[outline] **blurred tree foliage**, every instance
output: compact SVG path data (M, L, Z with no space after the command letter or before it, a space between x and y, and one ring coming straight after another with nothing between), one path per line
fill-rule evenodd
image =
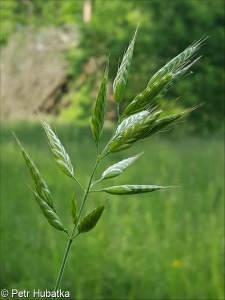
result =
M168 100L180 97L179 104L186 107L202 101L206 103L204 107L191 115L192 121L195 130L206 131L221 128L224 117L224 6L224 0L197 1L193 0L165 1L160 0L148 1L141 0L131 1L115 0L111 1L99 0L92 0L92 16L90 22L83 23L83 12L84 0L66 0L62 1L52 0L34 0L6 1L2 0L1 5L1 44L6 44L12 33L24 26L30 25L40 27L51 25L58 27L67 24L73 24L80 31L80 46L69 50L65 54L69 64L68 72L73 82L80 77L87 62L93 57L97 60L110 54L110 78L113 82L121 58L136 27L140 22L140 27L129 77L129 80L123 103L124 106L143 90L153 73L195 40L199 39L203 36L211 36L199 52L204 56L192 69L194 74L185 78L167 95ZM89 111L85 98L91 99L91 89L97 85L94 81L95 74L89 74L87 85L82 87L78 93L82 94L79 100L73 90L69 98L71 102L80 101L79 111L83 106L83 115ZM99 71L100 76L102 74L103 66ZM78 115L82 115L81 110Z
M1 0L0 6L1 10L1 34L0 43L5 44L10 36L13 32L19 30L24 26L30 26L30 25L38 27L46 26L50 25L61 26L65 24L74 24L78 23L82 21L82 14L81 14L83 2L82 0L74 1L67 0L63 1L57 0Z

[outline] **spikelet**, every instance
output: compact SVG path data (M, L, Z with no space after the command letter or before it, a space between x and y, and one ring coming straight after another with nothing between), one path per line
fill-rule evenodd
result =
M113 178L118 176L128 167L141 156L143 152L137 155L123 160L113 165L108 168L103 172L101 180L104 179L108 179Z
M204 37L199 40L195 42L190 45L183 51L178 55L171 60L157 72L153 75L148 84L149 85L150 85L169 72L173 72L182 68L184 68L189 64L196 53L199 50L203 43L207 38L208 37Z
M159 190L162 189L169 188L171 187L164 186L146 185L120 185L118 186L114 186L106 188L105 188L101 191L105 191L107 193L115 195L127 195L136 194L147 193Z
M141 111L145 109L152 104L153 100L159 94L163 91L166 86L170 83L173 78L173 74L171 73L167 73L169 74L166 74L151 85L148 85L144 91L137 95L133 101L129 104L124 113L123 119L128 116Z
M45 200L40 197L39 194L34 191L32 191L34 195L34 196L38 203L43 213L47 220L52 226L61 231L63 231L67 232L67 231L63 226L58 216L54 210L45 202Z
M74 173L72 164L69 156L66 151L61 142L57 136L51 128L49 124L48 124L41 118L40 114L39 114L41 121L43 127L45 132L51 149L56 163L61 170L68 176L76 180L74 176Z
M135 42L138 29L139 28L137 28L132 39L126 52L123 57L122 61L119 68L118 69L116 77L113 83L113 88L114 98L116 102L117 103L118 103L122 100L124 93L128 77L130 67L132 59L134 47Z
M125 150L129 148L137 141L143 138L144 138L145 134L149 129L149 128L155 121L163 111L160 110L153 113L148 111L144 111L131 116L126 119L121 123L112 139L109 144L109 152L113 153L115 152L119 152Z
M100 218L102 214L105 209L106 206L105 205L101 205L96 208L91 212L83 218L78 226L78 229L79 233L84 233L89 231L93 229L96 225Z
M107 94L108 73L108 68L109 62L107 61L105 70L104 74L100 88L95 105L92 117L91 126L92 132L96 143L98 143L99 139L100 139L104 123L105 117L106 98Z
M74 225L77 225L78 216L77 215L77 201L75 195L72 195L70 201L70 211L72 218L72 222L73 220Z
M22 144L19 140L15 134L14 135L18 144L20 148L26 164L28 168L34 184L36 192L37 192L40 198L41 198L55 211L54 205L51 194L46 183L40 173L38 169L34 163L29 156L27 152L24 148Z
M175 124L177 121L178 120L187 116L193 111L198 108L205 104L204 103L200 103L182 112L175 114L170 115L156 120L145 134L146 135L142 138L147 138L158 132L159 132L171 125Z
M181 80L193 64L197 62L200 58L199 56L196 60L192 60L196 52L198 51L205 39L206 38L202 38L189 46L182 52L177 56L170 61L156 73L153 76L149 81L145 90L136 96L133 101L129 104L125 110L122 120L126 117L141 111L147 108L152 105L155 100L160 98L165 95L168 90L172 88L175 84Z

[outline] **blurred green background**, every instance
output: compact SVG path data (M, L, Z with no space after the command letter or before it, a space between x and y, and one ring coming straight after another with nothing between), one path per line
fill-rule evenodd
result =
M180 108L186 108L202 101L206 104L172 130L136 144L128 151L109 156L102 163L96 175L96 180L107 167L124 158L145 151L144 155L119 177L99 184L99 188L117 184L150 184L179 186L179 188L145 195L120 197L91 194L85 211L89 211L99 203L108 202L107 209L94 231L76 238L70 253L61 288L70 291L72 299L169 299L173 300L194 299L224 299L224 145L223 141L224 101L224 1L123 1L119 0L105 1L98 0L88 1L20 0L22 1L2 0L1 5L1 224L1 289L53 289L67 242L66 236L49 225L40 211L27 186L30 179L20 152L10 131L16 132L45 179L52 193L57 210L66 227L72 229L69 207L70 194L76 189L79 200L83 194L55 165L41 127L36 117L35 108L39 109L56 129L59 137L71 157L77 177L83 184L87 183L95 158L95 147L89 126L92 110L102 75L106 58L110 53L110 83L108 89L106 128L102 138L101 147L107 142L115 125L116 111L112 93L112 83L117 71L118 65L137 25L140 26L122 109L143 89L154 72L196 40L204 36L210 36L198 53L204 56L192 68L193 74L184 78L164 99L170 101L180 97L176 104Z

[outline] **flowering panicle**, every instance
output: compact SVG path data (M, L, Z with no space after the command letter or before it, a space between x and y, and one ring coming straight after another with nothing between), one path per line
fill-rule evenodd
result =
M105 203L99 205L93 209L86 216L82 217L85 204L90 193L99 192L104 192L111 195L132 195L145 193L149 193L160 190L171 188L171 186L167 186L147 184L126 184L104 187L97 190L92 189L93 186L101 181L105 182L120 175L140 157L142 153L131 157L125 158L110 166L103 172L99 180L92 182L97 168L102 159L110 154L123 151L131 147L140 140L148 138L154 134L163 130L189 114L203 104L201 103L183 111L172 114L168 112L168 105L161 104L163 96L178 82L189 72L191 67L198 61L200 57L194 58L204 41L205 37L192 44L170 61L157 72L152 77L148 82L146 88L134 98L124 111L121 118L119 115L119 105L123 98L133 55L137 34L136 30L118 69L116 77L113 83L113 94L117 106L118 116L118 123L115 131L100 155L99 152L99 144L105 122L109 65L109 61L107 61L101 84L94 107L91 122L91 128L93 136L97 149L96 161L92 171L86 188L76 179L72 162L67 152L56 134L49 125L41 117L41 122L43 127L56 164L64 174L76 181L82 189L83 197L79 202L76 196L80 194L74 191L70 200L70 211L73 228L70 234L64 227L56 211L51 194L46 183L37 168L20 141L16 138L29 171L32 179L34 188L30 188L42 212L49 223L55 228L66 233L69 237L68 243L55 288L56 292L58 290L71 245L76 236L88 232L94 228L100 219L106 207Z

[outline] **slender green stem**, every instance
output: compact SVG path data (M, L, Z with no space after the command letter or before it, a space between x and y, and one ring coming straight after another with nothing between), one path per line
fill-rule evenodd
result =
M78 215L77 222L73 229L71 236L71 237L68 242L67 246L62 262L57 280L55 288L55 291L57 291L60 285L63 274L68 256L74 237L76 236L75 233L77 226L78 223L83 211L84 206L86 202L90 189L93 177L99 163L100 163L100 159L98 158L96 162L90 177L88 185L86 190L84 194L83 200L79 210ZM52 297L52 300L55 300L56 298L57 297Z
M96 192L101 192L105 190L102 189L100 190L90 190L89 193Z
M73 178L82 189L85 190L85 189L79 181L74 177Z
M77 224L78 224L80 218L85 204L89 193L93 177L98 165L100 162L100 161L98 158L97 160L94 167L92 172L90 178L86 192L85 192L83 200L78 213ZM73 230L72 235L73 236L75 232L77 226L75 225Z
M99 143L97 141L96 146L96 152L98 158L99 152Z
M67 246L62 262L59 273L56 284L55 289L55 291L57 291L61 282L61 281L65 267L68 256L73 240L74 239L69 239ZM57 297L52 297L52 300L55 300L56 298Z
M101 177L99 180L97 180L91 184L90 188L94 185L103 180L102 179Z
M118 102L117 107L117 111L118 123L120 119L120 107Z

